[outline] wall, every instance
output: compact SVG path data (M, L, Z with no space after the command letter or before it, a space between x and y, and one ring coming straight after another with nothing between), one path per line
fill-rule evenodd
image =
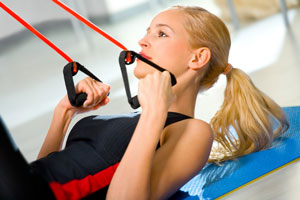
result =
M50 0L2 0L3 3L10 8L19 15L32 25L38 25L44 23L48 21L69 20L73 18L70 14L67 13L53 2ZM95 18L96 17L112 17L131 8L144 3L149 0L129 0L125 1L117 0L64 0L62 1L86 17L87 16ZM24 27L7 14L4 10L0 9L0 40L25 29Z

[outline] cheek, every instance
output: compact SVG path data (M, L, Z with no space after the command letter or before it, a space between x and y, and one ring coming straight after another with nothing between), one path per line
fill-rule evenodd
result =
M169 69L173 68L177 68L176 66L180 65L181 66L187 66L188 62L189 53L190 53L187 47L186 43L182 42L173 42L175 43L170 43L167 45L161 45L161 46L156 52L159 54L156 54L157 58L157 63L160 63L163 68Z
M180 76L187 67L188 65L187 59L188 61L187 56L184 52L179 49L174 50L174 49L170 51L169 52L166 56L162 57L161 58L159 63L156 63L160 66L165 69L169 71L175 75L176 76Z

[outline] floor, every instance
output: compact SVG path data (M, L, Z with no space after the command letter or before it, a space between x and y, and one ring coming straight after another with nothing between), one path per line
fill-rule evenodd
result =
M0 46L0 90L1 94L0 103L0 109L1 115L11 132L14 139L28 161L33 161L36 157L47 131L52 115L52 111L57 103L65 94L64 83L62 73L62 68L67 62L30 33L25 33L23 39L10 42ZM231 24L227 23L232 36L232 44L230 61L234 67L241 68L249 74L257 86L282 106L294 106L300 104L300 36L300 8L293 8L288 13L291 25L289 29L285 27L280 13L255 22L244 24L239 30L235 30ZM111 102L107 107L89 114L126 113L132 111L128 104L126 99L117 59L120 49L110 43L94 32L87 30L88 40L78 38L71 27L59 27L42 33L60 47L75 60L87 67L106 83L111 85ZM296 187L299 183L300 177L300 162L296 162L241 189L223 198L228 199L296 199L300 194ZM163 8L171 4L166 0L164 5L152 5L150 9L131 18L112 24L99 25L106 31L111 34L129 49L138 50L137 39L142 37L153 15ZM197 106L199 113L195 116L208 122L222 102L225 78L221 77L215 87L199 95ZM190 1L185 4L202 6L218 15L219 9L210 1ZM130 75L132 91L136 91L136 80ZM70 127L77 121L85 115L75 117ZM84 77L80 75L76 80ZM283 187L276 186L283 183ZM16 23L12 19L10 23ZM133 71L129 68L129 74Z

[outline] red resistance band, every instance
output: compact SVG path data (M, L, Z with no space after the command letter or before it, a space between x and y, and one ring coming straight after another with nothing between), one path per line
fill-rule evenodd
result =
M92 29L103 36L104 37L119 47L125 51L129 50L122 44L115 39L113 37L106 33L94 24L69 7L63 3L58 0L51 0L55 3L69 13ZM131 62L131 56L128 56L126 59L127 62Z
M64 77L68 95L70 102L73 106L81 106L87 98L87 94L83 93L77 94L75 93L75 89L73 79L72 77L77 74L78 69L79 70L96 80L101 82L103 82L81 65L78 63L73 62L73 60L56 46L44 36L39 32L20 17L10 9L1 2L0 3L0 7L2 8L13 17L22 24L29 30L33 33L58 53L69 62L64 68ZM70 68L71 66L71 71L69 70ZM80 68L77 66L80 65ZM67 73L70 72L72 73Z
M58 0L52 0L52 1L71 14L79 20L88 26L92 29L100 34L113 43L122 49L126 51L127 51L127 48L111 36L106 33L94 24L80 15L80 14L73 10L69 7Z
M74 61L66 54L55 45L38 31L25 21L10 9L1 2L0 3L0 7L2 8L9 14L18 21L24 26L38 37L59 54L69 62L70 62Z

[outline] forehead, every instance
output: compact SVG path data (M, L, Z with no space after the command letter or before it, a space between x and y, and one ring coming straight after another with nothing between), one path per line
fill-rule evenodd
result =
M182 12L177 9L171 9L162 12L155 16L152 21L150 26L154 26L157 24L166 24L172 27L172 28L176 28L183 27L183 19L184 15L183 12Z

